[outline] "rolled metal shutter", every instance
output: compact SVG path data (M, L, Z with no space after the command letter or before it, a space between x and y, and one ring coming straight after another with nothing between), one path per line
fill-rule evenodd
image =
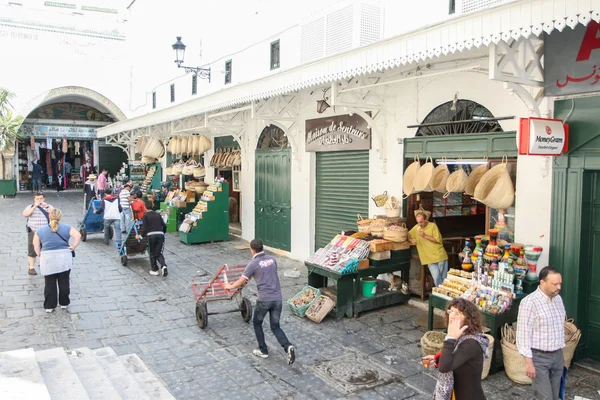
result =
M361 214L364 218L368 218L369 200L369 151L320 152L316 153L316 198L315 249L324 247L337 234L344 230L356 230L357 214Z

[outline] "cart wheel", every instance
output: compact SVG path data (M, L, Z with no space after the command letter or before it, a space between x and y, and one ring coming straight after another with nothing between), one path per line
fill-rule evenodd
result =
M207 320L208 314L206 304L201 302L197 302L196 305L196 319L198 324L201 329L205 329L207 326Z
M81 237L81 239L84 243L87 239L87 232L85 228L81 228L80 231Z
M127 266L127 255L122 255L121 258L121 262L122 266Z
M110 229L109 233L109 237L111 241L112 240L114 235L114 229L112 226L108 229Z
M240 309L243 320L247 323L249 322L252 316L252 306L251 302L248 298L244 297L242 298L242 302L240 305Z

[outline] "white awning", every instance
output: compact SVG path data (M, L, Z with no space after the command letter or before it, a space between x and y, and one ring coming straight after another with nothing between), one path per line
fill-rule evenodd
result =
M600 22L600 0L531 0L512 3L472 14L468 14L428 27L381 41L337 55L310 63L257 80L214 92L178 105L112 124L98 130L98 137L102 138L124 132L181 119L191 116L243 105L259 100L362 75L425 61L502 41L508 42L521 37L538 36L557 30L570 29L580 24L586 25L591 19Z

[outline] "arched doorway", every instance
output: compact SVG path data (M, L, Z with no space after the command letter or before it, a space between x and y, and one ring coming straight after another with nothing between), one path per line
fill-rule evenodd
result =
M501 132L503 131L497 120L490 121L486 119L494 118L493 114L484 106L476 102L465 99L455 99L455 100L444 103L436 107L426 116L417 132L415 136L428 136L458 134Z
M255 167L255 237L261 239L265 245L287 251L291 251L291 148L285 132L280 128L274 125L269 125L263 129L257 143Z

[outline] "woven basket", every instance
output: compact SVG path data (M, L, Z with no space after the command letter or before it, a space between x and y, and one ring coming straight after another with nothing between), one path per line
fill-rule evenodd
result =
M371 231L371 227L372 219L363 219L361 215L357 213L357 220L358 232L361 232L369 234Z
M399 217L401 213L401 209L400 208L392 209L387 209L386 207L385 211L386 217L395 218Z
M434 355L441 351L443 346L443 342L446 335L442 332L436 331L427 331L422 337L420 341L423 356ZM442 340L440 340L439 343L430 340L435 337Z
M235 159L233 161L233 166L240 166L241 164L241 150L237 150L236 152Z
M526 374L525 363L523 357L519 352L516 345L508 343L503 339L501 342L503 361L506 374L513 382L526 385L531 384L531 379Z
M194 155L195 151L194 146L194 142L196 138L197 137L193 136L188 138L187 153L190 155Z
M462 193L465 189L468 181L468 177L461 166L457 171L453 172L448 178L446 182L446 192L443 197L445 198L449 196L449 194L454 192L458 193Z
M377 207L383 207L387 201L388 199L387 191L384 191L384 193L379 195L373 196L372 199L375 203Z
M574 319L569 319L565 321L565 340L566 346L562 349L565 367L569 368L573 358L576 348L581 337L581 332L574 323Z
M201 178L205 176L206 174L206 172L205 167L199 164L194 168L193 172L193 176L196 178Z
M195 160L191 159L186 162L185 165L182 170L182 174L190 176L193 175L194 171L198 164L197 163Z
M200 136L200 143L199 148L198 155L201 155L212 148L212 143L209 139L204 136Z
M175 141L174 139L170 139L168 144L167 147L167 152L172 153L173 153L174 145L175 145Z
M489 341L488 350L488 357L484 359L481 379L483 380L487 378L490 369L494 354L493 355L495 341L494 337L488 334L485 334Z
M483 176L489 169L487 162L485 165L481 165L472 170L471 174L469 175L467 185L465 189L465 193L469 195L473 196L476 187L479 182ZM484 159L487 161L487 158Z
M400 230L396 231L392 231L384 228L384 232L383 237L386 240L393 241L391 242L401 243L406 242L407 238L407 235L408 231L405 224L403 223Z
M430 185L435 167L434 167L432 157L427 157L425 164L421 166L417 172L416 172L413 185L416 192L429 192L433 191L432 185Z
M414 187L414 180L416 174L420 168L420 161L418 155L415 155L413 161L406 169L404 173L403 180L403 188L404 198L408 197L415 192Z
M142 154L142 152L144 149L146 138L142 136L138 140L135 147L135 152L138 154Z
M144 155L141 159L141 162L144 164L153 164L157 162L156 158L145 156Z
M181 160L180 160L173 165L173 173L174 175L178 175L182 174L185 163Z
M446 183L448 178L450 174L447 164L444 163L437 166L434 170L432 174L430 185L433 190L442 193L446 193ZM446 160L444 156L442 160Z
M165 173L168 177L169 176L173 175L173 167L171 166L165 168Z
M182 137L181 139L180 137L180 154L187 154L188 146L188 142L190 138L186 137Z
M504 156L502 163L495 166L485 173L475 188L473 198L478 201L494 209L501 209L510 207L514 202L514 187L507 167L506 156Z
M201 194L203 194L206 189L207 189L209 185L204 182L199 182L196 186L195 191L196 189L196 193Z

